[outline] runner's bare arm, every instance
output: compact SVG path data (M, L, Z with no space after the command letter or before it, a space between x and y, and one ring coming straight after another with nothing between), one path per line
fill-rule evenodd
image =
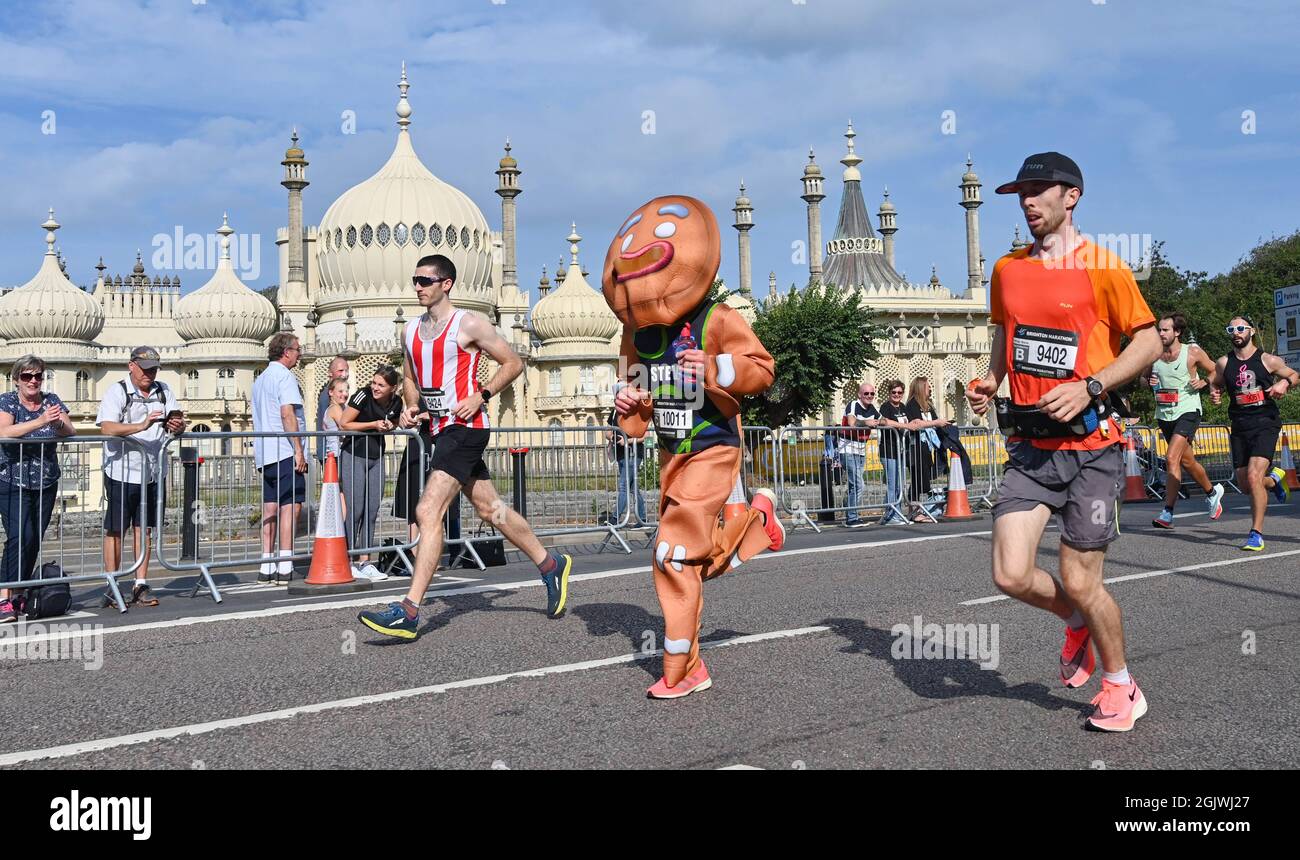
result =
M974 412L978 415L982 415L987 411L990 399L994 396L1006 375L1005 328L996 324L993 328L993 337L989 373L976 385L967 387L965 394Z
M495 395L511 385L524 369L522 358L486 319L476 314L466 313L462 320L458 339L462 347L467 348L471 345L488 354L499 366L497 371L487 383L485 387ZM480 397L476 391L473 397Z
M1213 371L1210 378L1211 394L1212 402L1217 405L1220 401L1225 387L1224 371L1226 367L1227 357L1223 356L1215 363Z
M1300 374L1288 366L1283 359L1276 355L1264 353L1261 358L1267 370L1280 380L1269 388L1269 395L1275 399L1280 398L1295 387L1300 380ZM1285 382L1286 387L1282 388L1279 382Z
M1129 343L1115 360L1092 375L1102 384L1103 392L1109 392L1136 378L1142 368L1152 363L1164 350L1154 323L1150 323L1135 331ZM1047 392L1035 405L1054 420L1066 422L1081 414L1092 400L1084 380L1060 384Z
M404 428L415 426L420 409L419 389L409 355L404 355L403 365L402 395L404 407L399 420L399 425Z
M1194 344L1189 346L1188 365L1188 370L1191 377L1191 387L1198 392L1208 386L1215 372L1215 363L1202 348ZM1197 370L1203 370L1207 376L1201 378Z

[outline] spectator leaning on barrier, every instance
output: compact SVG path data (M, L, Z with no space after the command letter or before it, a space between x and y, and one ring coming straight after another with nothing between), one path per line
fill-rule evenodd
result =
M337 431L341 429L341 420L348 401L348 382L346 378L337 378L332 380L327 384L326 391L330 399L329 405L323 414L319 428L328 431ZM341 439L339 435L330 434L323 437L323 448L325 454L333 453L337 459L341 453Z
M328 369L329 375L318 396L316 423L316 429L335 429L326 427L326 414L332 404L332 397L331 392L336 382L343 380L345 396L350 372L348 362L343 356L335 356L331 361ZM316 460L323 462L328 451L327 447L330 437L317 437L316 444ZM338 455L337 444L334 453ZM337 436L333 439L337 443Z
M877 427L880 414L874 404L877 392L875 386L869 383L862 383L858 388L856 399L847 404L841 423L848 429L842 431L840 449L847 478L846 527L856 528L867 524L858 516L863 494L866 446L871 434L871 428Z
M646 521L645 500L638 479L640 466L645 458L644 440L631 440L621 432L607 431L606 438L618 466L618 480L616 522L621 522L628 505L629 486L635 491L635 520L630 524L641 527ZM607 418L607 424L617 428L617 411L611 408Z
M909 441L907 452L911 488L911 497L919 509L917 516L918 521L934 523L936 510L929 499L932 479L935 473L935 458L942 445L937 431L953 422L938 418L930 399L930 386L927 377L917 377L912 383L906 408L909 429L916 431Z
M103 552L106 571L120 570L124 532L132 527L135 556L143 557L128 604L158 606L147 582L150 547L150 529L157 528L158 497L163 490L160 459L167 435L183 432L185 425L184 417L172 389L156 379L160 365L159 353L153 347L141 346L132 350L127 366L127 376L107 388L95 421L104 435L130 438L135 444L111 441L105 443L105 490L107 505L104 521L105 536ZM143 495L146 509L143 522L140 509ZM106 593L102 601L108 606L112 598Z
M887 491L885 512L881 521L882 525L899 524L906 522L902 514L902 451L908 437L908 415L903 401L904 385L901 380L886 380L884 384L888 399L880 406L880 418L877 425L880 429L879 454L885 473Z
M262 547L264 556L272 556L275 550L277 528L279 535L279 557L292 556L296 525L306 493L305 474L307 466L302 437L258 437L254 438L255 464L262 475L262 504L263 512ZM255 431L282 434L302 431L305 427L302 392L291 370L297 364L301 350L298 338L289 332L279 332L268 343L269 365L254 383L252 391L252 412ZM278 580L276 562L262 562L258 583L273 584ZM292 578L292 561L283 559L278 562L278 578L286 582Z
M397 388L401 382L401 376L392 366L382 365L377 368L369 386L361 389L350 398L339 423L342 430L365 432L365 436L347 436L342 440L340 463L341 490L352 502L351 513L344 519L350 548L374 546L374 527L383 495L385 482L383 457L386 445L383 435L395 429L403 406ZM353 570L354 576L362 579L383 580L389 578L371 563L369 553L361 553Z
M0 582L7 583L30 579L39 557L41 541L51 518L57 494L60 474L56 445L12 441L0 443L0 516L5 532L4 552L0 564ZM64 404L55 394L41 392L46 363L37 356L29 354L19 358L12 367L11 376L18 388L0 395L0 439L44 440L75 435L75 430ZM0 587L0 623L13 622L24 609L25 596Z

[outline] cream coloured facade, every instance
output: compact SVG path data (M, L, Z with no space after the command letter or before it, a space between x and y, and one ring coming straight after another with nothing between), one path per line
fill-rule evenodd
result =
M490 403L494 426L536 426L603 424L618 368L619 324L584 270L578 225L571 225L568 260L556 271L554 285L543 272L535 304L517 282L516 207L521 172L508 141L497 171L501 230L494 230L470 197L433 174L414 151L407 73L403 67L396 110L397 134L391 157L370 177L344 192L328 207L317 226L303 223L308 162L295 134L282 162L288 199L287 227L277 231L279 319L272 303L241 282L230 261L230 226L224 217L218 232L223 250L217 269L201 288L182 297L180 279L149 277L139 256L130 275L107 276L101 263L93 290L81 290L68 279L55 252L55 216L44 223L47 250L34 279L0 297L0 364L32 351L48 362L48 386L67 402L78 424L89 429L105 389L124 376L130 348L144 343L159 348L164 366L159 377L180 395L192 425L212 430L251 430L248 399L253 380L267 363L265 343L278 329L296 332L305 348L297 373L308 402L313 403L336 353L351 360L353 386L361 384L396 351L402 324L421 313L409 280L418 258L445 253L459 269L452 302L489 319L527 364L525 373ZM839 225L830 241L821 242L820 203L825 196L822 176L811 154L802 179L808 208L810 281L860 290L868 303L890 321L890 339L880 344L883 356L868 378L930 376L945 402L944 414L961 418L960 385L988 368L987 295L978 243L979 182L969 170L961 183L970 269L966 291L956 296L932 277L928 284L909 284L892 268L896 214L886 194L877 237L865 210L850 125ZM749 237L754 211L743 184L734 208L741 284L726 300L752 321L754 314ZM484 379L496 369L487 361Z

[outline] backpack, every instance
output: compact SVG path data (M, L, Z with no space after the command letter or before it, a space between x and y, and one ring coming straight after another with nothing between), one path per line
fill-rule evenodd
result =
M165 383L159 381L155 381L153 390L149 396L143 397L132 391L125 380L118 380L125 396L125 402L117 423L127 423L126 421L133 398L142 403L151 403L155 391L158 398L157 402L161 408L165 409L167 402L170 398L169 390Z
M65 615L71 609L71 594L70 587L66 582L31 588L27 589L26 617L28 621ZM54 579L63 577L64 573L57 562L50 562L42 565L37 574L37 579Z

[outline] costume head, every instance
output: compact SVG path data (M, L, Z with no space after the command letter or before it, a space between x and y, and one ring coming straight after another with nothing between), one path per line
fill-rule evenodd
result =
M634 211L624 222L609 247L602 274L603 295L620 322L638 329L653 325L667 325L679 321L704 301L715 279L720 262L721 238L715 216L705 204L692 197L673 195L655 198Z

